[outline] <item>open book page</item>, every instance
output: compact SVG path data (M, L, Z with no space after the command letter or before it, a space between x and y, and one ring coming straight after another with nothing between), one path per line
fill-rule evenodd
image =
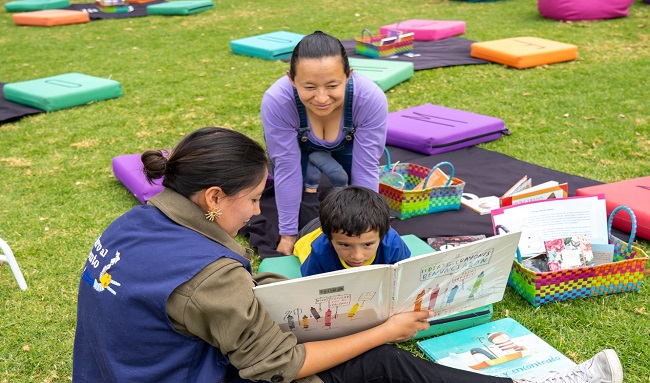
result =
M474 308L500 301L505 291L512 263L515 258L520 236L519 231L491 237L433 253L410 258L394 264L393 289L393 307L390 314L409 311L431 310L435 313L431 319L441 318Z
M493 210L492 215L493 227L501 225L510 231L522 231L519 247L522 257L526 258L546 251L543 241L578 235L586 235L591 244L608 244L607 217L604 195L584 197L571 197L538 201L515 205Z
M254 287L255 295L285 332L292 331L301 343L309 341L335 338L358 332L381 324L389 317L391 280L390 265L370 265L300 278Z

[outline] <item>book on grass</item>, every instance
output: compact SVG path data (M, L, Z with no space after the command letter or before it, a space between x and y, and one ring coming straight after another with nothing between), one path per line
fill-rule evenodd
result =
M553 372L560 372L568 370L576 366L574 362L535 334L512 318L505 318L425 340L418 341L417 345L427 356L438 364L497 377L522 378L540 377Z
M480 240L446 250L422 255L404 260L391 265L386 264L357 267L253 287L255 295L283 330L293 332L300 342L334 338L358 332L381 324L394 314L409 311L433 310L431 321L500 301L503 296L520 236L519 231Z

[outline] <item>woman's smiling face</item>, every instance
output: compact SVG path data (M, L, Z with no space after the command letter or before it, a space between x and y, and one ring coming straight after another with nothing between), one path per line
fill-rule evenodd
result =
M316 116L323 117L327 116L342 106L345 98L345 88L348 78L345 74L341 57L336 56L313 59L301 59L296 66L296 72L292 83L297 90L300 99L307 109Z

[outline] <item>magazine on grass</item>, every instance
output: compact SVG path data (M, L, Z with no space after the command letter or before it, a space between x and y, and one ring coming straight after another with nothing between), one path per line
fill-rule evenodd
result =
M391 265L370 265L257 286L253 289L256 296L283 330L293 332L300 342L335 338L364 330L381 324L394 314L407 311L432 310L434 314L431 321L499 301L503 296L520 236L518 231L480 240L449 249L407 259Z
M523 378L540 377L555 371L562 372L577 366L574 362L512 318L505 318L437 337L424 340L417 342L418 347L431 359L439 364L492 376L515 378Z

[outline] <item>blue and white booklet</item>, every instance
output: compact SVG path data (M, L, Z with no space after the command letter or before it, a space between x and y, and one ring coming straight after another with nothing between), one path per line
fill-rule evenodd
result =
M577 366L574 362L512 318L506 318L436 337L417 342L418 347L432 360L438 364L497 377L522 378L540 377L553 372L562 372Z

